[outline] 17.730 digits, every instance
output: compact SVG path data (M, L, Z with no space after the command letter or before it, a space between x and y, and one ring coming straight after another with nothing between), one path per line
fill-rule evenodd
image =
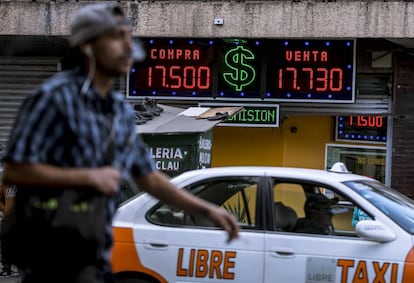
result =
M284 68L279 68L278 73L277 88L282 90L301 91L306 92L317 91L326 92L324 91L340 92L343 88L343 72L341 68L332 68L318 67L314 68L308 67L288 67Z

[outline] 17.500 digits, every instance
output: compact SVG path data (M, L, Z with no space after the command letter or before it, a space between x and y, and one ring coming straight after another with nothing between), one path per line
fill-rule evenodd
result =
M156 65L152 67L148 67L148 74L147 81L148 87L160 87L166 89L180 89L182 88L192 90L196 89L201 90L206 90L210 88L211 82L211 72L210 67L206 66L185 66L185 67L176 65L168 66L160 65Z

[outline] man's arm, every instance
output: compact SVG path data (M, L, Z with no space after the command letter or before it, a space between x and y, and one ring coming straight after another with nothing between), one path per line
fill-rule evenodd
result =
M103 193L108 195L116 193L118 189L121 177L119 171L111 167L89 168L64 168L52 165L41 163L26 163L4 162L3 181L4 184L10 184L35 187L91 187Z
M140 177L136 177L135 180L139 187L143 189L164 203L172 206L176 208L184 210L191 214L204 215L208 217L218 226L226 230L229 236L228 241L238 237L239 225L234 216L222 208L215 205L193 195L184 190L180 190L176 186L172 184L167 176L159 171L153 171L147 175Z

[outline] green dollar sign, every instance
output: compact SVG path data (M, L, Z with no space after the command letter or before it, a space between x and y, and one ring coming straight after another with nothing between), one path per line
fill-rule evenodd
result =
M247 49L242 46L237 46L237 47L228 51L225 56L225 62L228 67L233 70L231 72L223 73L223 77L226 82L236 88L236 91L242 91L243 87L247 86L253 82L256 76L256 72L254 68L246 63L246 61L253 60L255 59L253 52Z

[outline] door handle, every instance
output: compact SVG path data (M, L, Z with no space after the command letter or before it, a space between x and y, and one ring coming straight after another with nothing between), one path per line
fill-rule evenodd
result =
M276 257L280 257L291 258L295 256L295 250L290 248L282 247L275 247L271 248L271 255Z
M147 240L149 241L145 241L144 245L146 248L153 249L167 249L168 247L168 242L159 240Z

